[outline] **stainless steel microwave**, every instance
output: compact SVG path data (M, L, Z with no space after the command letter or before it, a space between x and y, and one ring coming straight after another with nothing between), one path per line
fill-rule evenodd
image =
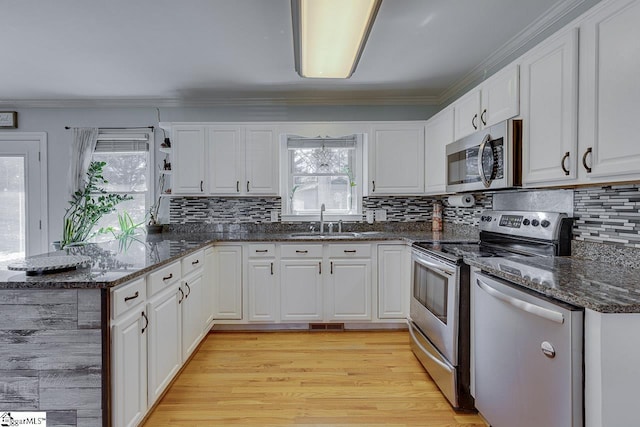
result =
M522 120L512 120L504 121L474 133L446 146L446 173L447 179L446 192L459 192L516 187L521 186L522 164Z

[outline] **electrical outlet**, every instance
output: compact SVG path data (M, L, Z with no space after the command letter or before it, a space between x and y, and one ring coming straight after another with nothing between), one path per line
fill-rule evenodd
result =
M277 210L273 210L270 212L271 218L271 222L278 222L278 212Z
M374 221L374 211L372 210L368 210L370 211L366 211L366 222L370 224L372 224Z
M377 222L383 221L387 221L387 211L384 209L378 209L376 210L375 211L375 221L379 221Z

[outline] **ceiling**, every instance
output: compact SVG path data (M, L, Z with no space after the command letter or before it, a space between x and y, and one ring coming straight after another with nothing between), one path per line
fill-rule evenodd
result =
M0 67L0 103L23 105L59 105L92 100L153 105L197 105L250 102L327 103L332 102L411 104L440 104L514 52L582 1L575 0L384 0L355 74L348 80L302 79L294 70L290 0L1 0L0 29L2 52Z

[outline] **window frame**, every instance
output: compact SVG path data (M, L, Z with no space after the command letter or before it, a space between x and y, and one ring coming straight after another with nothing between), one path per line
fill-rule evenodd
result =
M288 144L287 144L289 137L301 138L300 135L291 133L287 134L280 134L280 194L282 207L281 214L281 220L288 222L311 222L320 220L320 213L319 208L316 212L309 214L293 214L289 209L289 195L292 184L292 180L293 176L289 162L290 158ZM355 206L355 212L350 214L336 214L325 211L324 217L324 221L362 221L363 215L363 207L362 202L365 190L364 185L366 181L366 174L364 156L366 151L367 137L366 133L357 132L350 135L356 135L355 160L355 172L354 181L357 189L351 203ZM338 139L345 136L333 136ZM315 139L312 136L308 139Z

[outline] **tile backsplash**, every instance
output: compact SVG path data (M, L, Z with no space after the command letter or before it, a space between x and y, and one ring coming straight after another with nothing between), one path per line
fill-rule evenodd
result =
M406 196L395 196L370 197L372 196L363 198L363 211L371 210L384 209L387 211L387 221L394 222L408 222L431 221L434 198L415 196L416 197Z
M443 212L443 218L445 223L449 223L467 225L478 226L480 215L485 209L492 209L493 201L493 195L490 193L474 193L475 205L469 208L463 207L453 207L448 205L446 196L442 198L444 207Z
M271 211L276 210L280 215L281 207L281 199L276 197L233 198L228 197L172 197L169 204L170 224L190 224L199 223L203 224L248 223L263 223L271 221Z

